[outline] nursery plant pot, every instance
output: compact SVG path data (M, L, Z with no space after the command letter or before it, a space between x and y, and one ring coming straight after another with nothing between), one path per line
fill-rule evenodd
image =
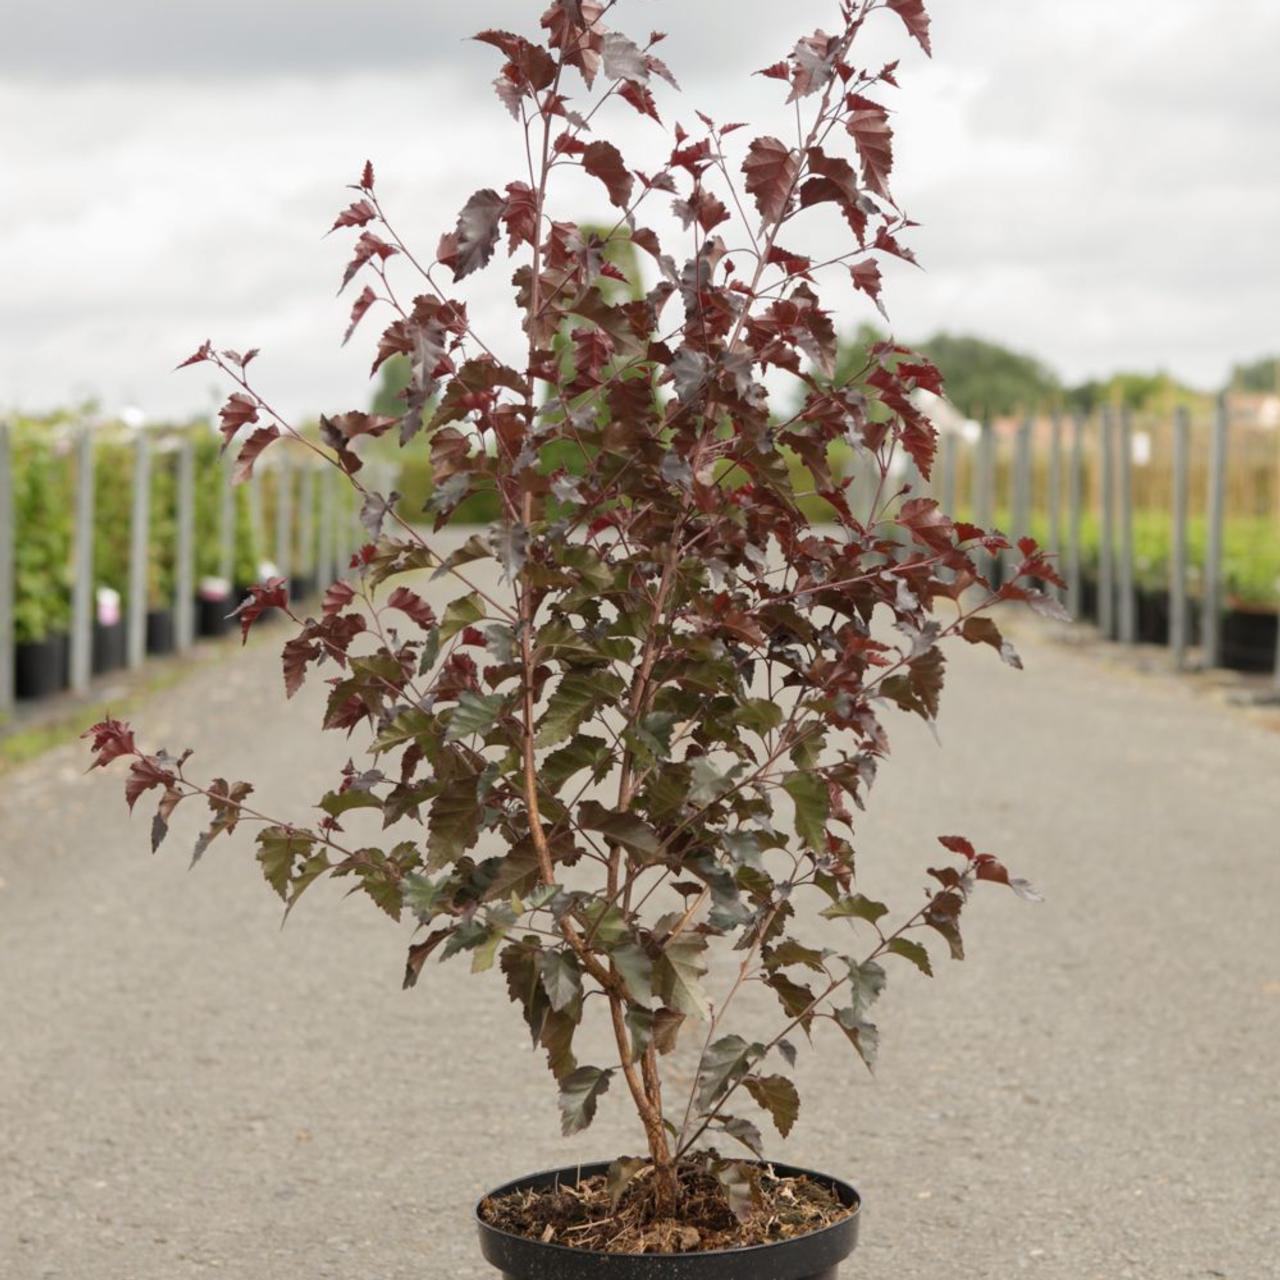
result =
M36 699L49 696L65 689L69 681L69 638L64 632L38 641L15 644L15 695L24 699Z
M316 578L314 574L295 574L290 578L289 591L291 601L309 599L316 591Z
M126 660L126 631L123 619L110 624L94 623L92 642L92 673L98 675L124 667Z
M1169 642L1170 618L1170 598L1167 590L1138 588L1136 592L1137 638L1142 643L1164 645Z
M197 633L203 637L217 637L228 633L232 625L232 621L229 616L237 604L231 597L211 598L198 596L196 600L197 622Z
M1077 621L1096 621L1098 614L1098 581L1096 577L1086 574L1081 577L1081 604Z
M1249 672L1269 672L1275 668L1279 617L1275 611L1236 607L1226 611L1222 618L1222 665L1228 669Z
M839 1266L856 1245L860 1220L860 1198L852 1186L826 1175L775 1163L771 1167L782 1176L806 1176L834 1191L844 1205L856 1210L849 1217L802 1237L756 1246L684 1254L601 1254L514 1235L486 1223L477 1204L476 1212L482 1255L507 1280L754 1280L837 1280ZM539 1173L516 1180L489 1193L495 1197L516 1191L572 1184L608 1170L607 1162Z
M146 650L148 654L159 655L171 653L176 646L175 622L173 609L148 610L146 617Z

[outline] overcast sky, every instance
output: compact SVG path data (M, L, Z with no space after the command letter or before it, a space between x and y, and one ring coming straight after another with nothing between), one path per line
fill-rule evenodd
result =
M489 87L499 55L463 38L481 26L536 27L540 0L229 0L203 5L151 0L7 0L0 44L0 407L47 408L95 396L110 410L134 404L157 416L208 408L216 390L203 371L168 372L201 341L262 349L261 384L292 412L351 408L366 402L367 348L338 349L349 303L333 299L347 241L321 238L367 155L401 233L428 254L470 192L521 176L519 136ZM909 341L943 328L981 334L1039 354L1071 381L1124 368L1164 367L1203 387L1219 384L1233 361L1280 349L1280 5L1273 0L933 0L935 60L928 63L891 15L880 15L865 61L901 55L896 194L921 225L911 239L925 270L893 269L886 294L897 334ZM787 136L777 85L745 74L780 57L797 36L831 23L836 0L619 0L615 25L633 35L669 31L663 51L685 92L659 96L664 119L692 121L695 107ZM667 146L660 130L622 106L616 127L638 167L656 167ZM470 295L482 329L501 330L509 271L504 260L480 277ZM564 215L589 217L607 208L591 187L571 188ZM873 316L837 281L830 292L846 325Z

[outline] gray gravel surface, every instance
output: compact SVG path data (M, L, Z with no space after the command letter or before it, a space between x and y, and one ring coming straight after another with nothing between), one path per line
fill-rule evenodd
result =
M877 1279L1256 1280L1280 1275L1280 736L1179 686L1103 665L1023 627L1024 674L1003 667L989 650L956 652L937 745L919 723L902 721L859 839L863 890L914 904L940 832L964 832L1039 885L1048 901L1032 906L993 886L972 903L963 965L937 958L937 980L895 970L881 1008L882 1060L872 1080L838 1037L821 1034L800 1061L805 1108L790 1142L773 1153L851 1178L867 1200L862 1244L845 1274ZM70 745L0 780L0 1271L3 1280L168 1280L213 1275L286 1280L482 1280L469 1205L485 1187L525 1171L636 1149L622 1089L605 1098L596 1127L571 1145L559 1138L553 1087L495 973L473 979L462 965L431 966L416 991L399 990L406 934L369 905L319 885L281 931L278 902L262 883L247 836L218 842L192 874L185 865L198 814L180 812L168 847L149 857L146 816L128 819L117 776L84 775L85 755ZM147 744L197 747L193 768L255 780L264 808L301 817L352 747L315 729L318 689L285 704L276 663L279 632L153 699L135 718ZM773 1022L769 1004L743 1002L742 1025L757 1034Z

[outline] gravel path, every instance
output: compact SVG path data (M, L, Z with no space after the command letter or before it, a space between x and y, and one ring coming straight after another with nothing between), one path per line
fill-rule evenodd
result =
M805 1109L784 1155L852 1178L867 1198L863 1243L847 1275L875 1280L1110 1280L1259 1279L1280 1274L1280 735L1163 680L1106 667L1026 627L1018 637L1029 669L1019 676L986 651L956 653L939 748L919 723L902 721L860 839L864 891L916 894L939 832L964 831L1036 882L1049 900L1033 907L994 887L972 904L964 965L939 960L936 982L895 971L881 1010L882 1064L872 1080L839 1039L819 1034L819 1054L801 1053ZM398 989L406 934L366 904L317 888L283 930L245 838L218 842L191 875L184 856L197 814L180 815L169 844L154 860L146 851L148 817L128 818L116 776L83 775L84 753L69 746L0 781L0 1270L5 1280L171 1280L220 1274L254 1280L493 1280L474 1249L469 1203L485 1187L521 1172L636 1147L618 1088L605 1100L597 1126L574 1146L560 1141L552 1086L496 976L472 980L464 965L432 966L412 993ZM343 739L314 732L316 691L285 704L271 640L229 661L207 664L134 717L148 744L193 745L206 772L255 779L265 807L297 817L348 752Z

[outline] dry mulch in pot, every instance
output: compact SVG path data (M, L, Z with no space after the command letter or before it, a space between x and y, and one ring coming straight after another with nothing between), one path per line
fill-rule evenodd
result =
M763 1245L810 1234L853 1214L828 1187L806 1177L776 1176L768 1166L753 1166L751 1203L738 1217L731 1208L727 1194L705 1159L683 1161L679 1169L680 1197L677 1218L659 1218L655 1215L652 1179L647 1169L631 1180L615 1206L603 1173L574 1184L518 1191L484 1199L479 1210L486 1224L512 1234L589 1252L624 1254L688 1253Z

